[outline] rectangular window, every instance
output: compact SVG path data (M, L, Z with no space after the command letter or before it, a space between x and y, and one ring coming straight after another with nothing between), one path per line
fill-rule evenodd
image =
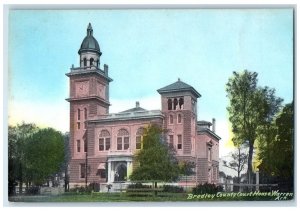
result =
M182 149L182 135L178 135L178 138L177 149Z
M84 152L87 152L87 142L88 141L84 140Z
M110 138L106 138L105 141L105 150L109 150L110 148Z
M80 122L78 122L77 124L77 128L79 131L80 127Z
M122 139L123 138L119 137L117 139L117 150L122 150Z
M141 149L141 136L137 136L136 139L136 149Z
M124 137L124 150L127 150L129 147L129 137Z
M100 169L100 177L102 178L106 178L106 170L104 169Z
M85 178L85 172L86 174L85 170L86 172L85 168L86 170L86 165L84 164L80 164L80 178Z
M99 151L104 151L104 138L100 138L99 141Z
M173 139L174 136L173 135L169 135L169 145L173 147L174 145L174 137Z
M80 152L80 140L77 140L77 152Z

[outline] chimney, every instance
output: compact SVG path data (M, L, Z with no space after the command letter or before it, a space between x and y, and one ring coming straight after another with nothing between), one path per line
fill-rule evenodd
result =
M139 108L140 106L140 105L139 101L136 101L136 108Z
M216 125L216 121L214 117L212 120L212 131L215 132Z
M106 64L104 64L104 72L105 76L108 76L108 65Z

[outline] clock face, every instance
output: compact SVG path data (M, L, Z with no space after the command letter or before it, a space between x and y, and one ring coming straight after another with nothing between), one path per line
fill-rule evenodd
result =
M86 82L78 82L76 85L76 93L78 97L87 96L88 96L88 81L84 81Z

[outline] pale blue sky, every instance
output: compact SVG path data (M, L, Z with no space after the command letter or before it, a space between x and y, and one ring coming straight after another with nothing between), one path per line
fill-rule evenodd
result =
M78 51L81 43L86 34L87 24L91 22L94 32L94 37L98 40L102 52L101 61L101 68L104 63L109 65L109 76L114 79L110 87L111 110L115 112L127 109L134 106L134 102L138 100L151 103L146 105L141 102L141 106L150 109L160 109L159 95L156 90L177 81L178 76L183 81L193 86L202 96L198 102L198 119L211 120L214 116L217 120L217 132L226 139L227 116L226 109L228 102L226 97L225 86L233 71L240 71L244 69L258 72L259 85L275 88L277 96L284 98L286 104L293 99L293 9L211 9L169 10L161 9L159 10L58 10L24 10L10 11L9 20L9 65L10 105L9 110L10 122L15 122L21 119L32 121L36 118L48 120L41 123L53 126L58 119L53 116L59 114L60 120L57 129L68 130L68 104L64 99L68 97L68 78L65 76L72 64L79 66Z

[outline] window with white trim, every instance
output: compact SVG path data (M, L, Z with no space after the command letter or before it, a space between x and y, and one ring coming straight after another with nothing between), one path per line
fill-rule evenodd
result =
M180 149L181 151L182 147L182 135L178 135L177 138L178 138L177 145L177 149Z
M109 150L111 145L111 141L110 134L108 130L103 130L100 132L99 139L99 151L107 151Z
M130 144L129 141L129 132L125 129L121 129L118 131L117 138L117 150L126 150L128 149Z
M144 128L140 128L137 130L136 137L136 149L141 149L142 147L142 141L144 132Z

